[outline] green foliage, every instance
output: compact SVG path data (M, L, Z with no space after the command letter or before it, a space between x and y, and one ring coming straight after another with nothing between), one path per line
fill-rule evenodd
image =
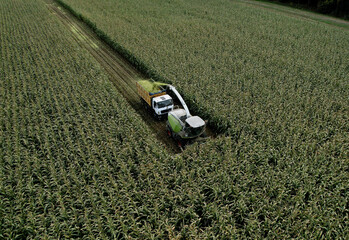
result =
M81 14L77 12L62 0L56 0L56 3L57 2L75 16L82 21L88 25L101 39L111 47L118 52L126 59L133 64L134 67L145 75L146 77L154 79L156 81L170 83L172 83L166 79L158 74L155 70L151 69L151 67L147 65L137 57L134 55L128 50L121 45L110 38L111 37L95 26L97 25L91 21L87 18Z
M160 161L166 155L161 144L157 142L141 119L114 88L96 61L82 48L78 46L70 32L59 21L56 16L49 12L43 1L31 1L19 0L2 2L0 6L0 55L1 59L0 86L0 239L37 239L100 238L109 239L114 237L125 238L140 231L136 226L143 223L135 216L146 207L151 208L161 195L159 187L151 188L147 185L154 183L143 178L145 166L152 164L152 158ZM148 196L148 205L139 204L143 196Z
M108 34L111 43L117 41L131 53L138 53L137 59L141 59L162 75L174 80L196 111L206 115L225 135L201 145L190 145L182 155L170 156L156 140L141 119L115 90L98 64L84 49L77 45L70 33L46 8L44 1L2 1L0 8L0 164L0 239L116 239L199 239L264 238L347 239L349 234L348 225L348 110L347 33L321 25L288 18L282 15L248 8L244 5L223 1L208 1L200 7L195 1L188 5L187 1L98 1L98 5L91 1L70 1L72 8L84 13L84 21L91 19ZM114 10L118 16L101 18ZM310 42L303 46L299 38Z
M336 9L336 2L333 0L322 0L318 1L317 5L317 9L319 12L328 14L335 11Z
M348 132L349 93L348 76L349 36L347 32L319 22L313 22L261 8L253 8L243 3L223 0L217 1L128 1L115 2L87 0L68 0L69 5L92 21L104 32L152 69L156 69L160 75L172 80L184 95L192 110L207 119L218 130L234 140L237 144L241 143L237 156L248 160L254 176L253 181L265 175L272 181L283 187L287 197L282 198L266 215L281 219L273 224L278 236L289 238L297 236L318 237L347 236L348 228L341 228L345 219L347 202L342 195L332 194L339 197L317 214L312 215L310 220L296 214L301 210L295 210L296 217L292 217L292 210L286 200L288 196L295 206L301 204L313 194L316 204L309 207L309 212L313 212L321 205L320 198L330 202L331 197L322 195L327 191L304 191L304 199L298 195L299 189L308 188L321 179L338 178L340 185L347 189L348 176L342 166L347 165L349 145L347 140ZM336 216L330 216L338 202L343 202L341 213ZM304 175L305 169L321 168L323 172L318 175L311 173ZM286 181L292 176L304 176L303 180L290 184ZM237 226L237 233L243 229L243 236L249 236L244 223ZM259 219L250 223L254 230L262 228ZM215 169L214 174L229 174L227 169L223 170ZM266 198L275 198L276 193L265 194L260 195ZM274 215L281 210L277 208L286 209L282 217ZM201 190L205 183L198 180L197 190ZM261 165L265 164L265 172L256 171ZM224 206L222 198L218 197L219 207ZM270 169L277 168L279 176L275 175ZM256 205L250 204L254 207L246 211L256 212ZM259 232L258 238L268 233ZM314 229L316 225L321 226L320 231ZM262 185L258 185L254 191L258 191ZM337 233L335 225L342 230ZM232 217L239 218L236 212ZM315 225L308 225L309 221Z
M326 14L331 14L340 17L348 18L349 14L349 5L348 1L344 0L266 0L272 2L277 2L289 4L292 6L304 7L318 12Z

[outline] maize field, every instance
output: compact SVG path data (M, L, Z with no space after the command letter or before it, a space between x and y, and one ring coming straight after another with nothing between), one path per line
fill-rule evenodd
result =
M75 41L71 33L46 6L52 0L13 0L0 3L0 239L247 239L269 238L274 239L347 239L349 235L349 140L349 31L340 27L254 6L238 1L219 0L193 1L173 0L167 1L153 0L149 1L65 0L59 2L109 39L115 46L123 49L140 67L158 80L172 82L184 96L191 110L208 121L220 135L202 144L195 143L179 154L170 153L110 81L106 72L91 54Z

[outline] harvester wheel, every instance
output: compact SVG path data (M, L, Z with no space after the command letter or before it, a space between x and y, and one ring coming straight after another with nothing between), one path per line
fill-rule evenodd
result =
M155 120L159 120L158 116L155 111L153 114L153 116Z
M171 129L166 123L166 130L167 134L169 137L173 137L173 134Z

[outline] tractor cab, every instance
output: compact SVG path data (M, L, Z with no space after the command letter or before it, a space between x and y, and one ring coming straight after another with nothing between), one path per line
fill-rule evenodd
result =
M160 116L166 114L172 110L173 108L174 107L172 98L171 98L168 94L153 98L152 104L155 113Z

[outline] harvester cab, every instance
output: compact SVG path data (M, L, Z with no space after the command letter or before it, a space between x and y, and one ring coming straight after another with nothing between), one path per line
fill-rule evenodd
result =
M186 143L186 142L197 138L204 134L205 130L205 126L206 124L204 120L197 116L192 116L185 102L177 90L171 85L167 85L167 89L175 94L182 105L184 109L174 109L168 113L167 129L168 135L173 137L177 142L181 146Z
M205 123L201 118L197 116L193 116L187 117L186 113L184 109L175 109L168 114L168 127L169 127L172 134L173 135L181 138L182 139L191 139L195 138L199 136L204 132L205 128Z

